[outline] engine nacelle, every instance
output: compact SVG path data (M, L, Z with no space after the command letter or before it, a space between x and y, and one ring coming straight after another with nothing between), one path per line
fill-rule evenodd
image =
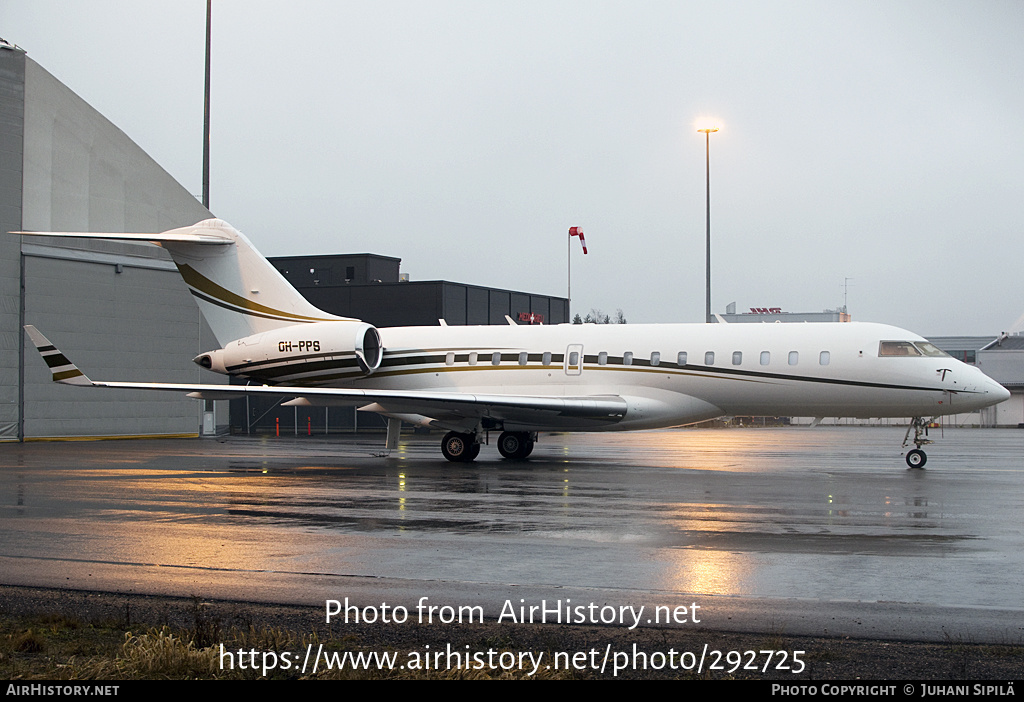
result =
M193 359L200 366L219 373L277 383L281 377L302 373L304 366L323 368L333 365L342 371L347 365L354 365L364 375L369 375L379 368L383 354L379 331L373 326L361 321L334 321L293 325L265 332L231 342L223 348L203 353Z

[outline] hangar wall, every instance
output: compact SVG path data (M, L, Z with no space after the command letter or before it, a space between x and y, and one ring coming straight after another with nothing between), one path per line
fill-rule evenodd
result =
M20 316L20 243L18 238L3 233L21 227L21 207L24 118L24 53L0 49L0 439L17 438L19 423L20 389L19 380L21 338L19 322Z
M20 329L23 323L33 323L89 375L100 380L154 380L192 382L223 382L223 377L200 370L190 358L217 344L164 250L147 244L19 237L6 234L9 230L62 231L161 231L206 219L212 215L129 137L19 49L0 44L0 294L0 439L128 435L197 434L204 407L180 395L84 389L52 384L47 368ZM225 405L214 423L227 425Z

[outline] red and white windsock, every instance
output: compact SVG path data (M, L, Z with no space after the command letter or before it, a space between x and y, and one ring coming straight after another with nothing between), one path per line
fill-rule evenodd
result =
M574 236L578 236L580 240L582 247L583 253L587 255L587 249L582 228L574 226L569 229L569 233L570 237Z

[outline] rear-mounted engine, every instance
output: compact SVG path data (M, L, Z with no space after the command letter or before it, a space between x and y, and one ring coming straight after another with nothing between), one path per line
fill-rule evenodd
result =
M383 355L383 348L378 330L370 324L356 321L338 321L294 325L258 334L231 342L225 348L203 353L193 359L199 366L219 373L256 378L273 375L269 371L287 367L291 373L300 373L303 362L320 363L326 360L343 360L354 357L363 375L370 375L379 368Z

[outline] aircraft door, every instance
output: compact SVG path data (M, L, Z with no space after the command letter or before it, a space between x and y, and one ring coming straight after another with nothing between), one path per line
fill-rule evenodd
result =
M580 376L583 365L583 344L570 344L567 348L565 356L564 366L565 374L571 376Z

